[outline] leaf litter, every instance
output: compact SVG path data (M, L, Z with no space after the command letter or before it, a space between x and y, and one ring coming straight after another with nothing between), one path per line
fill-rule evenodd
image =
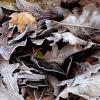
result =
M56 0L46 0L48 1L42 0L41 1L35 0L16 0L16 2L4 1L0 2L0 100L64 100L95 100L100 99L100 79L99 81L100 75L100 10L99 12L100 7L100 3L96 0L59 0L59 2Z

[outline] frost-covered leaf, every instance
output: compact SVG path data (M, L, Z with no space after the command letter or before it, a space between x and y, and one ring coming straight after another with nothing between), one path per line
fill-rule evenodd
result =
M52 51L51 52L49 51L48 50L44 56L44 59L48 61L49 62L57 62L58 64L62 64L66 58L70 56L75 53L80 51L84 49L80 48L82 47L78 48L75 46L67 45L62 48L63 49L58 50L58 49L57 45L53 45L52 47Z
M87 42L86 41L79 38L73 35L72 33L68 32L61 33L59 32L55 32L51 33L51 36L46 37L43 39L34 39L32 40L34 44L38 45L42 45L43 44L45 40L52 41L54 42L50 44L51 46L55 44L55 43L61 41L59 40L63 39L63 42L67 42L71 45L77 45L77 44L81 45L85 45Z
M3 82L5 83L7 88L13 90L13 91L17 91L18 92L19 91L17 83L17 80L18 74L14 74L13 76L13 72L20 66L17 62L17 64L9 64L9 61L5 60L0 56L1 57L0 60L0 73L3 78Z
M17 85L17 80L18 74L13 74L13 73L19 66L18 62L17 64L9 64L9 61L5 61L1 56L0 61L0 73L2 77L1 81L2 79L2 82L0 82L0 91L1 95L0 100L23 100L23 97L17 92L19 92L18 83Z
M46 79L45 75L35 74L30 72L30 73L31 74L27 73L23 72L25 73L21 73L18 75L18 79L25 79L29 81L29 80L32 81L38 81Z
M40 45L42 45L45 39L33 39L33 44Z
M67 84L66 88L60 93L56 100L59 100L59 97L66 98L68 98L68 93L72 93L80 96L88 100L92 100L90 99L96 100L96 97L97 99L100 95L100 71L99 73L100 68L100 64L98 64L93 66L89 65L90 67L88 70L88 71L81 75L76 77L76 78L70 80L64 81L59 85L62 86L66 84Z
M81 35L85 33L86 34L90 34L92 31L92 29L100 29L100 22L99 24L100 18L100 13L99 8L96 8L95 4L91 4L93 3L89 4L85 7L84 6L83 11L81 15L79 16L72 14L74 15L70 15L61 22L64 23L69 30L73 33L75 33L77 35L81 34L79 35Z
M8 41L8 45L12 45L16 43L26 36L28 31L29 31L29 27L26 27L25 31L20 34L14 38Z
M10 63L6 61L6 62L1 63L0 66L2 66L2 68L0 72L3 77L3 81L6 85L8 89L14 90L18 92L19 91L17 83L17 80L18 74L16 74L13 76L12 76L15 69L17 69L19 66L19 64L8 64Z
M62 74L60 75L66 76L66 75L62 69L61 69L57 63L53 62L39 61L38 64L39 64L39 68L43 69L43 70L52 74L53 73L58 74Z
M0 23L1 21L0 28L0 100L21 100L26 99L47 100L56 100L54 99L60 100L60 97L68 100L73 99L77 100L81 97L84 99L93 100L100 99L100 57L100 47L99 43L100 33L100 4L98 0L39 0L15 0L10 2L9 0L3 0L2 2L8 1L6 6L0 2ZM73 95L68 95L71 93ZM17 5L17 9L15 8Z
M46 83L45 83L47 76L43 74L31 72L36 70L34 68L31 68L27 67L22 61L22 65L16 70L20 70L20 71L18 75L18 82L19 86L24 87L29 87L36 88L46 86ZM37 72L38 71L36 71L36 72Z
M68 32L67 33L63 33L61 36L63 37L63 41L66 42L67 42L68 40L69 44L74 45L78 44L82 45L86 44L86 41L83 40L79 38Z
M0 41L0 54L2 55L4 59L8 60L9 59L11 55L18 46L25 46L26 42L27 41L21 41L23 42L16 43L12 45L8 45L8 38L11 33L12 35L12 30L8 29L9 28L9 24L7 21L6 24L5 22L1 28L0 26L0 34L1 32Z
M5 88L1 88L0 86L0 100L24 100L24 98L20 95L14 91L10 91ZM3 87L3 86L2 85L2 87Z
M79 44L82 45L86 44L86 41L83 40L75 36L71 33L69 32L63 32L65 33L60 34L62 33L51 33L55 36L46 38L49 40L53 40L54 42L55 43L62 39L63 39L63 42L69 42L70 45L75 45Z

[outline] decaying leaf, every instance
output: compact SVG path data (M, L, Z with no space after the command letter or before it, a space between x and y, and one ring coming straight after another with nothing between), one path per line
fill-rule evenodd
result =
M61 33L59 32L55 32L51 33L51 36L46 37L42 39L33 39L33 43L37 45L42 45L44 42L44 40L52 41L54 42L50 44L51 46L56 43L60 41L62 38L63 40L63 42L67 42L71 45L77 45L77 44L81 45L85 45L87 42L86 41L79 38L73 35L72 33L68 32Z
M58 66L59 65L55 63L51 63L43 61L39 61L38 64L39 64L41 69L43 69L43 70L48 72L49 73L53 74L54 73L60 74L64 76L66 76L66 75L62 69Z
M53 6L58 6L56 7L60 6L60 4L61 0L57 1L59 0L42 0L38 2L41 2L41 6L42 4L45 8L49 8ZM39 0L35 0L37 1Z
M5 88L3 88L4 87L0 84L2 86L2 89L0 86L0 93L1 97L0 95L0 100L24 100L24 98L20 95L18 94L14 91L10 91Z
M9 23L7 22L5 23L4 23L0 29L1 36L0 37L0 53L7 61L9 59L11 55L18 46L25 46L26 42L27 41L23 41L18 44L19 43L16 43L12 45L8 45L8 37L11 33L12 35L12 30L9 30Z
M39 4L35 3L31 3L25 0L16 0L16 4L19 10L20 8L21 11L25 11L29 12L34 15L36 11L41 10L41 8Z
M60 93L56 100L59 100L59 97L66 98L68 98L68 93L72 93L83 97L84 98L88 100L93 100L91 99L96 100L98 97L99 99L100 91L99 93L100 86L99 81L100 81L99 79L100 75L99 71L100 67L100 64L96 64L98 65L90 66L91 68L85 73L81 75L76 77L76 78L62 82L60 85L62 85L67 84L66 88Z
M0 6L0 21L3 19L4 15L2 8Z
M18 84L21 85L22 85L22 87L25 85L29 87L37 88L41 86L45 86L46 86L45 84L43 85L43 82L41 81L45 80L46 77L44 76L46 75L34 74L29 70L23 68L26 68L26 66L24 65L21 66L19 63L15 64L8 64L10 63L2 58L2 60L0 57L0 73L3 78L2 77L3 84L4 82L4 86L3 88L1 84L0 83L1 88L0 86L1 92L4 92L5 94L1 96L3 97L0 98L7 98L7 97L10 98L11 97L11 100L22 100L24 99L20 96L19 91ZM42 84L36 84L38 81L42 83ZM16 72L15 74L16 69L17 71L19 68L20 72ZM7 93L5 92L10 91ZM5 97L3 96L6 95L6 97ZM33 83L36 82L35 84ZM29 85L28 83L29 81ZM10 97L8 97L9 95Z
M83 40L73 35L73 34L69 32L65 32L61 34L59 33L51 33L55 36L51 37L48 37L47 40L53 40L54 42L55 43L59 41L61 39L63 39L63 42L69 42L70 45L75 45L79 44L82 45L86 44L86 41Z
M39 68L41 71L41 69L45 71L46 72L50 73L51 74L59 74L60 75L61 73L62 76L66 76L66 75L62 69L61 69L57 63L53 62L51 63L44 60L37 61L36 59L32 59L33 67L35 68Z
M3 77L3 81L6 85L7 88L12 90L15 91L19 92L18 86L17 83L17 79L18 75L17 74L13 76L15 77L12 77L12 75L15 69L16 70L19 66L17 63L16 65L14 64L9 65L9 63L7 62L2 62L2 64L0 64L0 66L4 67L0 70L2 71L0 72Z
M53 89L54 87L54 95L57 96L58 96L58 95L60 91L59 85L58 87L57 85L59 82L56 77L53 77L49 75L49 81L52 87Z
M47 76L43 74L38 73L40 72L36 73L34 73L30 71L35 71L34 68L31 68L27 67L23 62L22 65L18 68L20 71L17 78L18 78L18 83L20 87L29 87L34 88L43 87L47 86L46 81L45 83ZM38 84L38 82L39 82L39 83Z
M7 99L16 100L20 99L18 100L23 100L23 98L19 93L18 95L19 90L17 82L17 78L18 74L14 74L14 77L13 74L14 70L16 70L19 66L19 64L13 64L9 65L9 61L5 61L1 56L0 61L0 73L3 78L2 77L2 82L0 82L0 91L1 95L0 99L2 100Z
M38 81L42 80L46 78L45 75L34 74L30 73L31 74L26 73L23 73L19 74L18 78L21 79L26 79L32 81Z
M64 23L66 26L71 32L76 34L76 35L80 34L81 37L82 33L84 34L84 33L88 35L92 32L93 29L100 29L99 25L100 23L99 22L100 18L99 20L100 15L99 8L96 8L95 4L89 4L85 7L84 8L82 14L80 16L74 15L70 15L61 22Z
M10 0L3 0L0 4L0 63L0 100L58 100L62 99L75 100L99 100L100 98L100 42L99 37L100 39L100 4L98 0L39 0L15 0L10 2ZM7 1L7 4L4 2Z
M60 64L62 64L66 58L74 53L81 51L82 50L81 46L80 48L78 48L75 46L67 45L60 50L59 51L57 45L53 45L52 47L52 51L50 52L51 51L46 51L48 52L44 55L44 59L45 59L49 62L56 62Z
M0 1L0 7L2 7L9 10L14 11L18 11L18 10L15 3L13 2L4 1Z

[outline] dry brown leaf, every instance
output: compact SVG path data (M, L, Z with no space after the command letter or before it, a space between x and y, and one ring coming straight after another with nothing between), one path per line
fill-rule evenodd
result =
M18 11L18 10L15 3L14 2L10 2L6 0L5 2L4 0L2 1L0 0L0 7L2 7L6 9L14 11Z
M59 0L16 0L17 6L21 11L27 11L33 14L35 10L39 11L37 10L42 10L42 8L47 9L51 7L53 7L58 6L56 7L60 6L60 4L61 0L57 1Z
M49 95L51 96L46 96L41 99L42 100L54 100L54 99L53 95Z
M36 12L36 11L41 10L41 9L40 5L36 3L32 3L25 0L16 0L16 4L19 10L29 12L34 15Z
M26 100L35 100L34 97L35 96L30 96L26 97Z
M29 26L33 24L37 24L36 23L35 17L34 17L30 14L27 12L24 12L20 13L14 13L11 15L9 16L12 18L9 22L11 28L11 26L17 25L19 33L20 32L21 33L25 31L26 26Z
M44 8L49 8L54 6L55 7L55 6L60 6L60 2L61 2L61 0L58 1L58 0L41 0L41 1L39 0L41 2L41 4ZM42 2L41 1L42 1Z

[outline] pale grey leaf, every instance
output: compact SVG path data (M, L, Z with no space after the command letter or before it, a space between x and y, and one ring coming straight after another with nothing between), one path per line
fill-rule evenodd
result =
M73 14L72 16L72 14L68 16L67 15L67 19L66 17L62 22L64 26L64 23L66 28L67 28L73 33L77 35L81 35L85 33L85 34L89 35L92 31L92 29L100 29L100 22L99 24L100 20L100 9L99 11L100 8L98 8L95 6L96 5L91 3L89 4L83 8L83 11L81 15L79 16Z
M99 64L92 66L90 64L90 69L86 70L88 71L86 72L85 73L81 75L76 77L76 78L69 80L64 81L59 85L63 85L67 83L67 86L65 88L59 95L56 99L57 100L59 100L59 97L66 98L68 98L68 93L71 93L81 96L86 99L89 100L98 98L100 95L100 71L99 73L100 68L100 64Z

